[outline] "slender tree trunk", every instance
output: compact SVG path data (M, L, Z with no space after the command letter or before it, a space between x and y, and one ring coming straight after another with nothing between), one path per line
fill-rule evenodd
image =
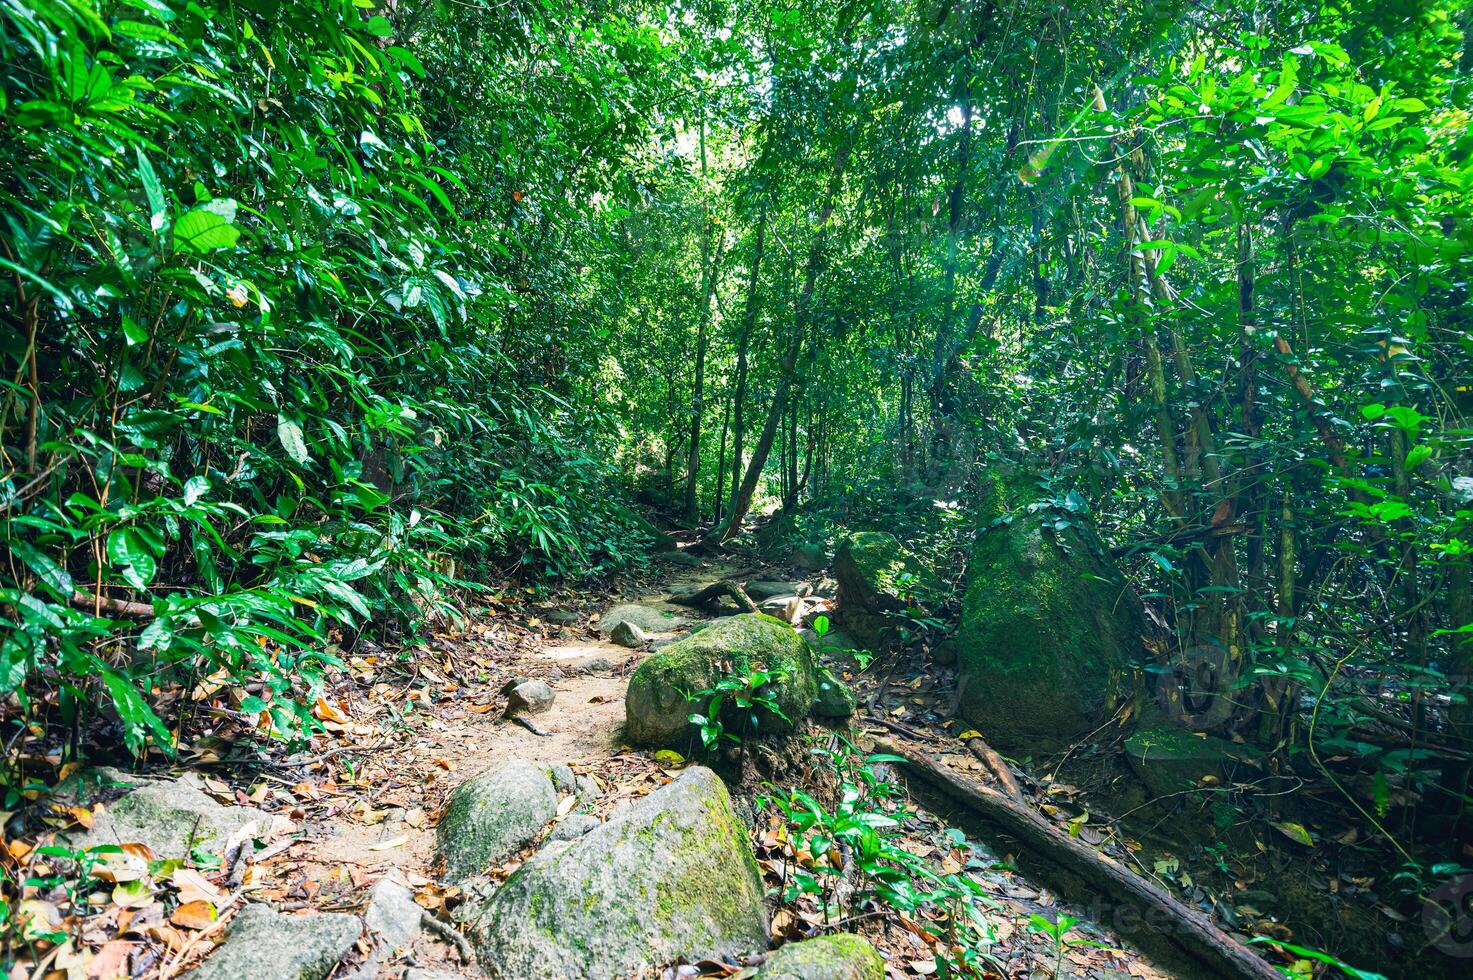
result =
M765 202L759 211L747 284L744 320L738 339L736 361L736 387L733 403L733 447L730 494L731 510L735 509L742 471L745 428L745 399L749 370L748 361L750 340L758 317L760 296L759 289L760 271L764 253L767 227L767 212Z
M687 522L693 526L699 521L698 490L701 432L704 413L704 376L710 314L720 248L713 249L714 223L704 205L702 211L701 301L697 316L697 331L688 462L684 507ZM705 119L703 115L700 127L700 160L703 194L707 168Z
M719 522L724 504L724 488L727 442L730 428L732 409L732 401L729 397L724 400L723 421L717 459L718 463L718 470L715 483L715 490L712 496L713 510L713 522Z
M764 426L746 470L726 523L710 536L714 543L719 544L729 539L738 531L750 508L762 471L765 466L785 411L803 341L823 254L823 244L849 154L848 141L840 143L835 152L823 206L820 212L810 247L803 286L796 305L793 333L782 363L781 374Z

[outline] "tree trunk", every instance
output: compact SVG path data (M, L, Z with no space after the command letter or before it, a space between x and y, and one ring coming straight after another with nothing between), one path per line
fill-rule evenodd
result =
M841 142L835 152L823 207L820 212L810 247L803 286L796 305L793 333L782 363L781 375L759 440L736 495L726 524L718 528L710 537L711 543L720 544L734 536L751 507L751 503L785 411L804 337L823 252L822 247L849 153L848 142Z
M767 223L767 213L765 203L759 212L755 233L746 294L746 306L743 325L738 339L736 361L736 389L733 401L733 447L730 494L731 510L735 509L741 479L745 429L745 399L748 376L748 358L750 341L759 312L759 275L765 247Z
M693 526L699 522L698 495L698 482L700 463L700 441L704 410L704 376L710 314L720 250L718 246L714 251L712 242L714 223L704 206L702 212L701 304L698 310L691 425L690 429L688 463L684 508L687 522ZM700 160L703 190L707 167L705 125L704 115L700 127Z

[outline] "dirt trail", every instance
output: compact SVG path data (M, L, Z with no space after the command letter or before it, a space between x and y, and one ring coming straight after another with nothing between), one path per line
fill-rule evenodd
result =
M378 670L366 672L352 706L357 735L381 739L354 773L325 820L309 821L305 838L270 861L266 870L286 898L300 897L299 907L355 908L376 880L390 874L413 887L421 904L444 913L458 901L457 889L443 887L436 879L434 823L447 793L461 782L515 758L570 765L576 773L595 776L606 791L598 806L602 813L663 783L669 776L648 755L623 751L619 741L628 676L647 653L612 644L597 628L600 618L615 604L636 603L692 621L702 614L669 602L670 593L750 570L728 563L708 563L701 567L680 567L660 586L605 598L549 637L546 623L513 637L512 616L473 623L468 629L437 638L430 655L420 657L398 688L381 682ZM1109 931L1010 868L997 854L973 838L958 848L955 827L922 807L912 806L917 816L905 827L913 852L933 856L943 870L965 863L987 890L998 941L994 951L1009 976L1047 976L1061 953L1028 928L1032 917L1068 914L1082 919L1071 935L1106 947L1075 945L1062 953L1069 976L1102 978L1165 977ZM930 947L893 917L865 921L864 933L890 956L890 977L923 977L935 970ZM544 737L500 718L501 701L492 694L508 676L545 679L557 694L551 710L531 718ZM467 978L481 975L461 962L445 941L427 932L381 976L398 976L404 965ZM898 679L880 709L889 713L919 711L927 696L940 705L946 685L923 671L924 685ZM854 679L861 696L880 679L868 676ZM519 865L520 858L493 872L493 878L505 877ZM751 577L784 577L780 569ZM938 715L918 723L941 727ZM833 584L819 580L820 594Z
M735 564L712 562L696 568L681 568L653 590L619 596L559 631L560 637L484 657L476 625L440 644L445 671L420 666L420 677L433 681L448 674L463 659L492 664L495 674L547 680L557 696L549 711L529 718L543 736L500 717L498 712L477 713L473 708L455 707L432 711L413 733L376 753L364 768L365 777L386 787L381 797L309 828L310 833L280 859L319 890L351 882L356 891L387 873L396 875L415 887L435 887L435 813L450 790L463 781L513 759L568 764L577 772L599 774L620 752L619 736L624 720L624 697L629 675L648 653L613 644L598 628L600 616L612 605L628 602L650 607L686 622L703 618L697 611L668 602L670 594L736 571ZM481 975L456 961L442 941L426 933L417 940L411 960L423 967L467 977ZM678 635L674 630L651 634L658 641Z

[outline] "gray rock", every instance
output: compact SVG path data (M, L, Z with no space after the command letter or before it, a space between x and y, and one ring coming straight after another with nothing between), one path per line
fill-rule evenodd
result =
M820 571L828 567L828 560L826 552L823 546L818 544L803 544L793 548L788 561L793 567L803 571Z
M143 781L124 776L109 782L125 781L137 787L125 796L107 805L90 830L71 841L78 848L129 843L144 843L160 858L186 858L195 845L213 852L222 852L231 838L243 833L265 837L271 828L272 816L254 808L222 805L205 793L197 776L191 773L176 780Z
M665 563L684 567L701 567L705 564L698 556L682 550L672 550L661 555L660 559Z
M570 793L576 790L576 778L570 767L565 764L559 763L545 766L547 773L553 784L555 791L559 793Z
M685 625L688 621L685 617L662 611L649 606L637 604L622 604L614 607L602 616L597 627L598 631L606 634L612 632L620 622L631 622L647 633L669 632Z
M610 633L609 637L611 642L627 648L638 648L644 645L650 638L648 634L632 621L622 621Z
M607 672L613 670L615 665L608 657L600 656L591 656L574 661L572 666L590 672Z
M855 697L851 689L828 669L821 669L818 674L817 695L812 711L813 715L819 718L834 720L848 718L854 714L857 706Z
M753 580L748 582L744 590L750 598L756 601L778 597L797 596L806 595L811 592L811 587L807 583L787 581L767 580Z
M401 980L462 980L461 975L440 971L435 971L412 968L405 971Z
M546 613L544 618L550 623L561 626L570 626L575 625L582 621L582 615L572 610L559 607L551 610Z
M415 902L413 893L406 885L390 878L383 878L376 883L370 893L369 903L364 916L368 928L382 940L384 946L390 951L409 945L420 934L423 909Z
M601 821L589 814L571 813L554 827L548 838L549 841L563 841L576 840L599 826Z
M576 779L576 795L580 801L586 802L598 799L603 796L603 791L596 780L590 775L578 775Z
M458 786L451 794L445 813L437 829L437 846L440 854L444 856L449 880L458 882L478 875L516 853L532 841L557 814L557 797L553 784L544 767L524 760L513 760L496 769L479 775Z
M354 945L362 932L363 922L356 916L334 913L325 913L297 916L282 914L261 903L244 908L230 924L225 941L201 966L185 975L193 980L315 980L322 980Z
M509 697L506 712L508 716L515 714L536 714L545 712L550 709L555 698L555 693L544 680L523 680L510 683L502 691Z
M771 955L758 973L759 980L885 980L885 965L883 959L868 941L852 934L839 933L785 945Z
M491 978L601 978L624 975L649 964L740 955L766 948L768 936L762 884L746 832L733 814L725 785L707 768L693 767L574 842L553 842L527 861L495 894L472 910L467 929L484 972Z

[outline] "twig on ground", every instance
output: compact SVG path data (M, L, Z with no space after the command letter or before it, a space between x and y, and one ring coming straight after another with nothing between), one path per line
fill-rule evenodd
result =
M454 945L464 963L470 964L475 962L474 951L468 939L450 924L440 919L427 910L422 910L421 921L424 927L446 941Z

